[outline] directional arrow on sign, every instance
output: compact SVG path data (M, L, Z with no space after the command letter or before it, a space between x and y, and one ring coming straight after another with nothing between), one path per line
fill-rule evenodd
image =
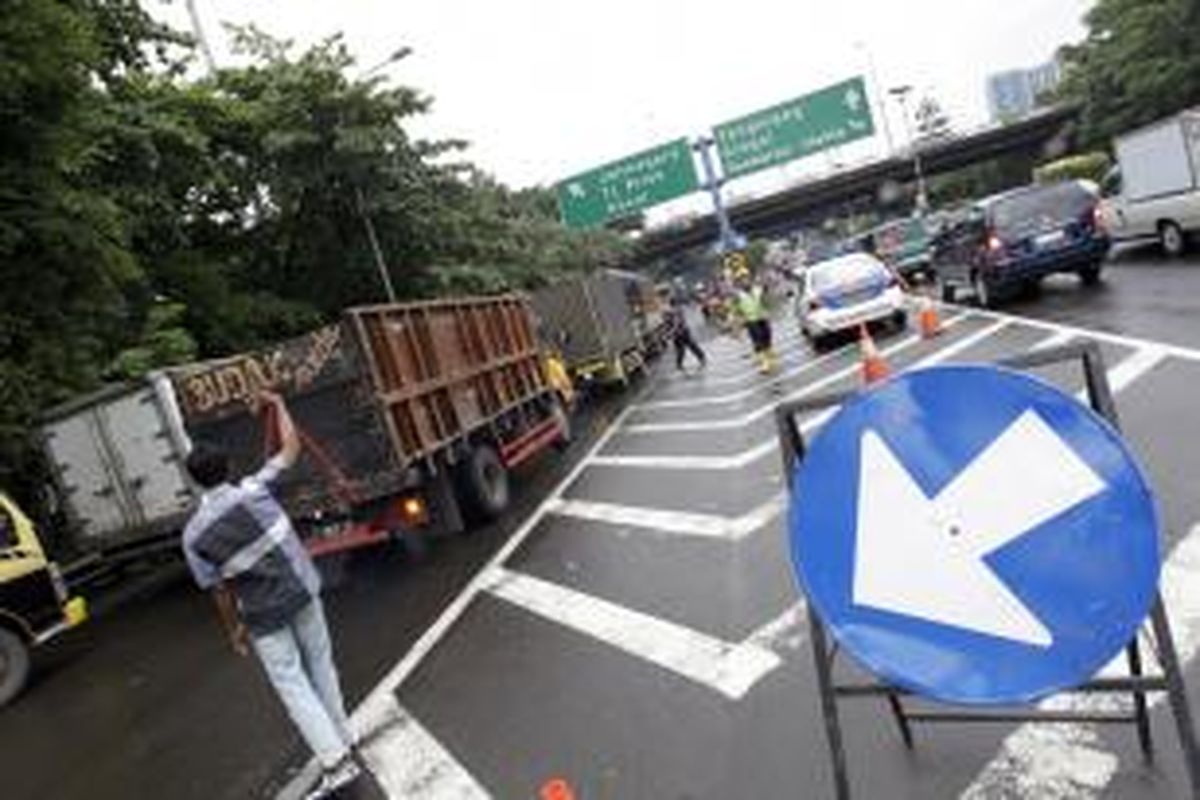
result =
M844 97L845 104L850 111L857 113L862 100L861 96L855 89L851 88L846 93Z
M1038 617L1015 596L984 560L986 556L1106 489L1106 483L1031 409L1020 416L930 500L880 436L869 429L862 436L853 599L856 604L1047 648L1054 638Z

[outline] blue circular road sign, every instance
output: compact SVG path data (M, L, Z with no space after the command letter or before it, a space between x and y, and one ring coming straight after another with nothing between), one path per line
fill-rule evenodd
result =
M888 682L940 700L976 705L1024 702L1084 683L1130 642L1154 601L1159 572L1158 521L1148 482L1121 438L1107 422L1068 394L1027 374L986 366L942 366L905 373L848 401L813 439L794 474L789 526L794 567L811 603L842 646L863 665Z

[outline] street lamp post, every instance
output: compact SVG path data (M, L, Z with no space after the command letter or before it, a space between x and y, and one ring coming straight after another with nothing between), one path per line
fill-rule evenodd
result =
M895 153L895 147L886 106L880 94L881 86L875 61L871 50L864 41L857 41L854 46L865 53L872 86L871 94L875 101L876 108L880 118L887 147L887 153L889 157Z
M394 304L397 299L391 279L389 270L376 234L375 228L370 216L367 212L362 190L359 186L355 185L354 189L356 197L356 207L359 215L363 222L376 266L379 273L389 302Z
M397 299L387 263L380 245L374 224L367 210L363 192L357 182L354 187L356 210L363 223L374 261L389 302L394 304ZM411 48L405 46L397 49L387 58L364 72L359 77L360 82L381 69L406 57L412 53Z
M890 88L889 93L899 101L901 107L907 141L912 152L917 185L916 205L919 212L923 213L928 210L928 196L921 155L913 134L907 108L907 99L913 88L910 84Z
M412 49L407 46L402 46L395 51L382 61L361 73L359 80L365 79L381 69L405 58L412 54Z

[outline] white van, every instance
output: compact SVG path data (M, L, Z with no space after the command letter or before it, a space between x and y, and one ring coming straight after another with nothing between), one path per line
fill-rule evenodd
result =
M1157 239L1168 256L1179 256L1186 250L1188 235L1200 232L1200 109L1189 111L1118 137L1114 142L1118 165L1104 181L1101 213L1111 237L1117 241Z

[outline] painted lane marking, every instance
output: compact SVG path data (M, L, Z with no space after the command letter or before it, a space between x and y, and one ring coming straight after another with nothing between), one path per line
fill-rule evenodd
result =
M1193 348L1137 337L1089 329L1073 325L1029 317L1024 317L991 310L971 309L971 313L996 319L1006 319L1013 322L1018 322L1069 336L1082 338L1139 349L1161 349L1168 355L1191 361L1200 361L1200 349ZM961 311L963 307L953 304L938 303L941 307L950 311Z
M1118 363L1108 371L1108 379L1112 392L1118 393L1160 364L1168 356L1167 352L1159 348L1146 347L1138 350Z
M589 465L607 467L687 470L725 470L740 469L777 450L777 439L772 437L738 454L723 456L642 456L598 455L589 458ZM916 369L937 364L948 359L988 338L1011 324L1005 319L983 328L912 364L908 369ZM858 364L808 385L788 396L785 400L794 400L812 393L817 389L845 378L857 372L859 368ZM808 430L827 419L837 409L828 409L805 423L804 429ZM895 345L891 349L910 345L906 340Z
M560 585L497 567L491 573L488 591L498 597L546 619L584 634L720 693L733 700L739 700L763 677L781 664L782 660L773 652L751 643L731 644L691 629Z
M710 405L721 405L741 401L823 365L845 354L854 345L846 345L812 360L788 369L770 381L735 392L722 395L672 400L651 401L637 405L634 410L641 411Z
M360 751L387 797L396 800L488 800L492 797L458 761L391 696L387 702L378 703L370 709L373 716L366 721L373 733L360 747Z
M351 716L352 729L361 735L369 735L368 721L378 718L378 708L392 701L394 692L436 646L463 614L474 599L490 583L492 571L504 563L530 534L545 515L552 500L559 497L576 480L586 467L588 458L599 452L613 436L630 411L627 407L615 419L584 456L575 465L509 539L477 573L458 595L451 601L432 624L355 709ZM303 796L315 781L319 773L319 763L312 757L306 764L283 788L277 796L279 800L294 800Z
M737 340L728 342L729 347L720 349L710 348L722 363L713 372L714 377L722 377L736 373L743 373L748 371L748 367L752 367L750 356L750 343L744 338L740 336ZM787 333L775 337L773 344L776 351L780 354L791 351L802 350L798 346L804 343L800 334ZM772 321L773 329L778 330L780 321Z
M1037 797L1043 800L1083 800L1100 797L1118 772L1119 758L1107 750L1096 726L1077 723L1042 725L1026 723L1006 737L999 752L960 795L961 800L985 800L996 797ZM1186 670L1200 651L1200 525L1196 525L1173 550L1163 567L1159 588L1171 623L1180 660ZM1056 695L1038 704L1041 709L1078 712L1127 710L1127 698L1110 695ZM1151 707L1165 701L1165 694L1155 693L1150 696ZM1111 663L1104 671L1107 675L1116 672Z
M747 638L745 642L774 651L782 655L786 652L799 652L807 640L807 627L806 604L804 600L800 600L788 608L778 616L770 620L757 629Z
M623 433L651 433L708 431L716 429L738 429L773 414L779 399L773 399L759 407L740 416L711 420L676 423L649 423L624 426ZM845 378L860 370L861 366L856 363L809 384L787 395L783 401L789 401L813 394L818 390ZM908 349L924 340L918 335L914 334L881 350L880 355L886 358ZM965 318L960 316L943 322L943 330L953 327ZM1004 323L993 323L987 330L997 331L1007 325Z
M734 517L658 509L573 499L556 499L548 510L554 514L615 525L648 529L668 534L735 541L740 540L761 528L783 513L786 503L786 495L781 492L759 507L743 515Z
M1034 351L1045 350L1064 345L1076 338L1072 332L1068 331L1056 331L1049 337L1036 344L1032 349Z
M711 367L700 373L694 373L689 377L673 376L665 382L664 387L685 388L691 391L701 390L733 385L743 385L748 380L763 378L756 366L749 362L747 365L736 370L718 371ZM808 354L806 350L799 348L779 352L782 363L801 365ZM765 380L762 385L766 385Z

